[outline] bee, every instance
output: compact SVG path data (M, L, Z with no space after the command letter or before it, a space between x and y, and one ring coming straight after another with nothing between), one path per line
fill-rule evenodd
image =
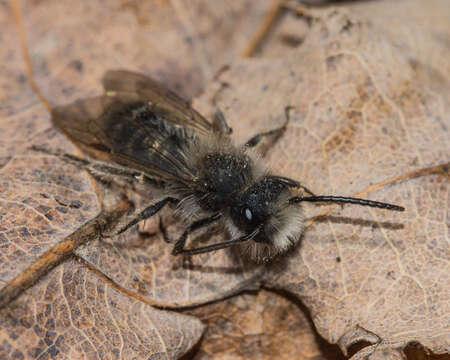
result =
M304 229L304 218L301 202L326 202L370 206L389 210L404 211L403 207L386 203L357 198L330 196L317 196L297 181L273 174L255 150L256 145L265 137L282 134L288 125L290 107L286 108L286 121L281 127L254 135L244 144L236 145L231 136L232 132L221 112L217 110L211 123L191 107L189 103L156 81L143 75L123 70L114 70L106 73L102 81L106 94L93 98L79 100L71 104L54 108L52 112L52 120L59 129L91 156L92 161L65 154L65 159L76 163L96 175L122 176L139 181L161 191L161 198L140 212L116 233L122 233L142 220L152 217L165 206L171 206L176 216L186 223L186 228L171 250L173 255L191 255L204 253L239 245L256 262L268 261L294 247L299 241ZM186 242L190 233L219 222L230 235L230 240L199 247L187 247Z

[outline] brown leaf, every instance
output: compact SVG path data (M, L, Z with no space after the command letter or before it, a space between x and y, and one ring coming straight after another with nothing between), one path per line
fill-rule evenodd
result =
M183 95L190 97L200 92L218 69L238 55L255 29L270 1L266 0L254 2L248 0L230 3L213 3L203 0L187 1L177 0L170 1L158 0L141 2L134 0L116 0L107 2L97 1L67 3L56 1L34 1L23 3L24 28L37 84L50 103L59 105L98 92L100 88L99 80L106 70L122 68L144 72L163 82Z
M157 310L136 299L127 296L109 285L101 278L92 273L87 267L71 259L53 271L32 288L27 291L7 308L3 309L0 315L0 355L1 359L38 358L138 358L171 359L180 357L197 342L203 332L203 326L200 321L191 317Z
M64 263L3 311L12 313L13 319L37 307L31 298L43 296L40 286L54 276L81 276L99 284L121 299L121 317L130 304L139 307L134 323L145 320L143 314L155 312L144 303L180 306L204 303L262 285L289 291L306 304L318 332L331 343L338 343L344 351L359 345L355 358L398 358L407 343L419 344L436 353L449 352L449 260L446 210L448 206L448 168L435 166L448 162L449 88L448 4L443 0L432 0L423 8L419 2L410 0L393 7L392 2L369 2L349 8L316 11L300 9L296 17L287 11L259 49L258 58L238 62L219 77L230 85L221 89L218 83L211 84L204 97L195 102L205 115L211 112L211 99L215 95L240 143L258 131L276 127L284 121L284 106L294 106L290 128L265 157L276 173L297 179L317 193L360 196L404 205L408 211L400 213L349 206L344 208L304 206L310 221L300 246L288 257L280 259L267 268L250 264L236 249L194 257L189 264L170 255L171 248L158 231L158 218L147 229L156 236L143 237L133 231L113 240L93 241L75 250L88 264ZM101 92L98 80L105 70L120 67L148 72L186 95L197 94L220 66L241 52L268 2L234 2L228 16L212 2L197 1L189 7L182 1L74 3L68 16L64 2L49 1L24 3L24 26L37 84L54 105ZM5 285L101 210L97 192L83 172L50 156L37 155L26 150L32 144L43 144L69 152L74 150L49 124L47 111L38 102L27 83L20 59L19 43L9 6L1 2L0 23L3 30L0 57L7 68L0 79L1 99L7 105L0 109L2 198L16 212L0 207L2 235L8 234L0 284ZM194 319L160 313L164 330L161 342L144 341L138 351L157 354L161 344L182 339L188 340L177 350L167 350L167 357L181 356L198 338L202 328ZM60 199L81 201L84 206L64 214L57 213ZM14 340L13 322L0 315L2 335ZM85 316L86 321L108 317L107 300L96 304L97 317ZM111 323L97 321L100 331L126 333L127 329ZM43 336L29 332L21 352L30 351ZM44 296L58 301L65 290L53 285ZM81 313L88 311L91 299L72 300ZM139 199L135 194L128 194L138 207L151 202L151 196ZM89 347L81 341L74 354L89 354ZM162 216L172 239L177 226ZM40 190L53 191L59 198L42 198ZM29 236L16 231L24 226L37 230ZM65 349L73 339L65 336L57 345ZM185 325L186 332L168 321L174 317ZM276 311L265 319L268 324L277 317ZM28 208L22 202L28 198L33 200ZM113 281L108 283L97 271ZM255 310L252 320L259 316Z
M251 294L245 294L213 304L201 307L187 313L197 316L209 326L203 337L200 350L194 358L195 360L218 359L275 359L340 360L344 358L337 347L327 344L314 333L310 320L299 306L282 296L262 289L257 295Z

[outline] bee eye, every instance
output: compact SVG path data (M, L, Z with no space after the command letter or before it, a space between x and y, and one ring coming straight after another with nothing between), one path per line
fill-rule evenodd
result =
M253 219L253 215L252 211L248 208L244 208L243 210L243 214L248 222L251 222Z

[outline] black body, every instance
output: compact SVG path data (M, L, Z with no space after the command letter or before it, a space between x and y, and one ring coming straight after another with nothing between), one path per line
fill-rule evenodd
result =
M183 100L153 80L138 74L125 71L110 71L102 79L107 94L92 99L80 100L70 105L56 108L52 114L53 121L59 128L93 157L101 158L104 162L93 161L91 165L84 160L79 162L94 174L103 173L126 176L136 179L147 179L147 183L162 185L165 197L142 211L129 223L118 232L124 231L141 220L152 216L167 204L175 204L177 212L183 220L191 223L174 247L172 254L194 254L206 252L242 243L255 247L249 250L255 260L267 260L291 247L298 242L303 229L303 219L299 203L305 201L320 201L352 203L395 210L404 210L398 206L361 199L324 196L317 196L296 181L271 174L251 150L263 137L281 133L286 128L289 118L282 127L255 135L244 145L236 146L229 135L231 131L220 112L216 115L213 124L207 121ZM185 249L185 242L190 232L217 221L222 221L232 236L232 240L199 248ZM305 191L309 196L293 196L290 191L296 188Z
M207 153L201 160L202 166L201 177L199 180L199 184L202 190L196 192L196 196L199 198L199 202L203 210L210 211L218 211L226 207L231 206L240 192L246 187L248 183L252 181L251 165L251 161L248 157L242 156L240 157L233 154L217 152Z

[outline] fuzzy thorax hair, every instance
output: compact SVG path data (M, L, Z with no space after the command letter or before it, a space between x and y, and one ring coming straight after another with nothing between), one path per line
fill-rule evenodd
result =
M197 174L199 186L207 188L209 182L216 184L220 179L230 184L219 183L219 185L233 190L221 199L211 190L202 192L190 191L184 187L171 187L170 192L177 192L181 200L176 210L178 215L185 221L190 223L194 220L208 217L220 210L223 214L223 222L232 239L249 234L235 220L230 212L232 207L247 190L270 177L270 173L264 164L259 154L244 146L235 146L228 138L220 137L213 137L193 142L187 151L186 156L189 168L198 170ZM288 199L292 195L288 188L283 186L278 195L271 201L265 201L263 205L266 216L262 231L257 238L246 241L239 247L252 259L258 262L267 261L293 247L299 240L304 227L304 218L300 204L288 204ZM217 168L207 162L212 157L219 159L214 164ZM215 201L222 202L216 205ZM208 199L213 197L214 201Z

